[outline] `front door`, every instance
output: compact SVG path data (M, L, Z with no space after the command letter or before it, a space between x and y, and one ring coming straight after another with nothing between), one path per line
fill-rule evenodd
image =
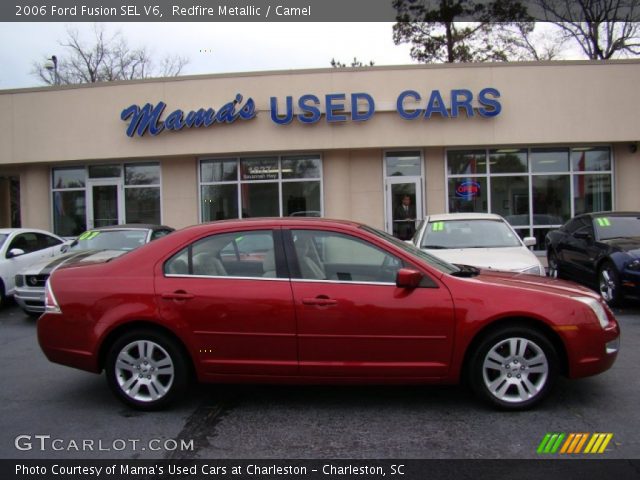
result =
M93 180L88 182L88 229L121 224L125 222L123 204L123 189L121 180Z
M402 240L410 240L413 236L415 232L417 224L424 216L423 207L421 182L420 178L412 179L405 177L387 178L385 188L386 202L386 231L389 233Z
M293 255L300 267L291 266L297 278L291 279L297 320L300 373L307 376L379 378L397 377L431 378L445 375L449 369L454 329L453 305L449 291L445 287L419 288L409 290L395 287L396 271L406 264L400 258L368 242L353 236L335 232L315 230L292 230Z

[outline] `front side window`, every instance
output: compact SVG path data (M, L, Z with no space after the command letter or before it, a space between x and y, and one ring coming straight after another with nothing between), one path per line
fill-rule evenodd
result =
M273 232L268 230L262 231L247 231L213 235L197 241L179 252L166 262L164 269L166 275L188 275L218 277L270 278L277 277L276 268Z
M394 283L397 271L404 266L402 260L387 252L358 238L333 232L310 230L293 230L292 235L301 279L310 280L327 280L363 283Z
M29 233L22 233L15 236L8 247L7 252L13 249L18 249L22 250L27 253L35 252L41 248L38 243L38 239L35 233L27 232Z

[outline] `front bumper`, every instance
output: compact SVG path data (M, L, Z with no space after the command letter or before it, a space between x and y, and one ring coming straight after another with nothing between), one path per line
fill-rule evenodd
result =
M24 310L31 313L43 313L45 310L45 295L44 288L36 287L37 288L24 286L22 287L16 287L14 293L14 298L17 304Z

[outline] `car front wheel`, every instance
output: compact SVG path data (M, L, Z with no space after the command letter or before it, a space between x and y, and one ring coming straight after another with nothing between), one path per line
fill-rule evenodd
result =
M529 408L541 401L548 393L557 375L557 354L551 342L542 334L536 330L528 327L513 326L502 328L486 336L475 349L469 369L471 386L477 395L495 406L509 410L521 410Z
M552 278L560 278L560 274L558 260L557 256L554 252L550 250L547 255L548 269L548 276Z
M105 366L108 385L117 397L127 404L135 408L145 410L154 410L167 406L184 392L188 382L188 366L183 351L174 339L163 333L145 329L128 332L116 340L108 352Z
M617 305L620 301L621 297L619 275L613 263L609 262L604 262L600 268L598 274L598 282L600 294L607 303L612 306Z

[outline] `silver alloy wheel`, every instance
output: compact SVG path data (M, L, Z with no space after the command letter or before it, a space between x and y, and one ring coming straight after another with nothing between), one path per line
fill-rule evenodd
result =
M549 374L549 364L545 353L540 346L530 339L519 337L502 339L491 348L485 356L482 369L484 385L491 394L500 401L514 404L528 401L540 393L546 384Z
M137 340L127 345L118 353L115 366L115 374L117 382L123 393L132 399L141 402L149 402L156 401L164 397L170 391L175 376L173 360L165 349L159 344L149 340Z
M616 285L615 281L612 277L611 272L606 268L601 270L599 281L599 288L601 295L605 301L610 302L614 300L615 296Z

